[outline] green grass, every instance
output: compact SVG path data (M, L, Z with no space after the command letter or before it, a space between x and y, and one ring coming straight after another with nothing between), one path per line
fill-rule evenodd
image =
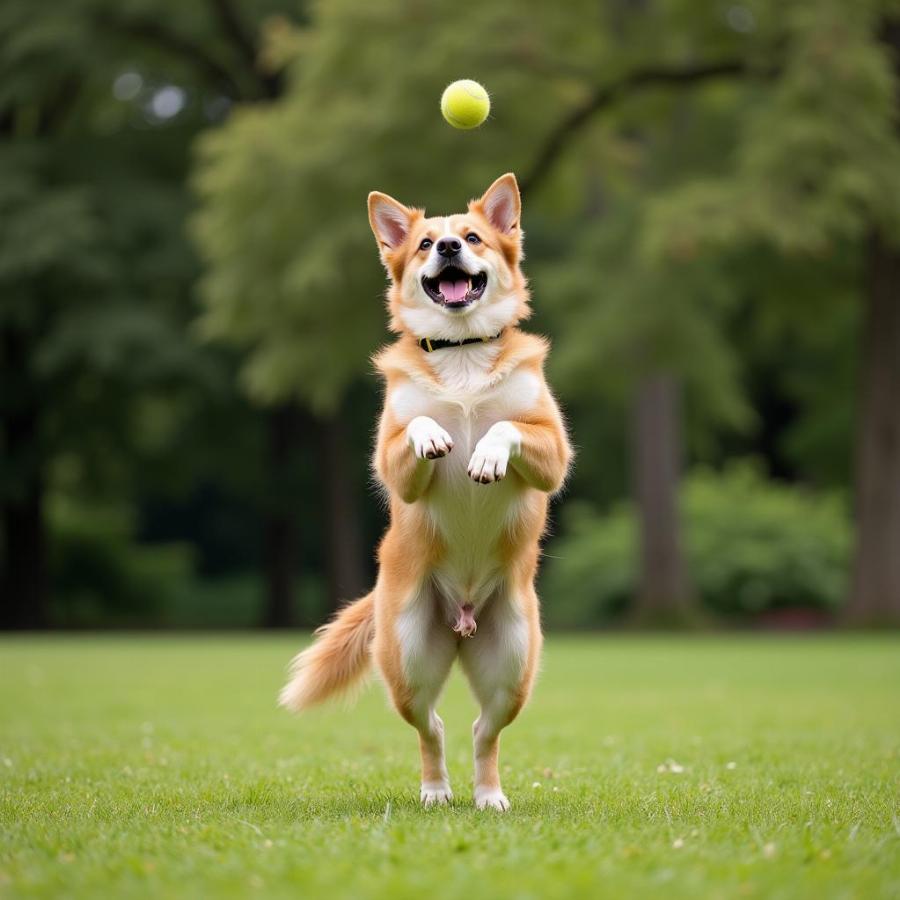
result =
M276 896L341 898L662 897L887 897L900 895L900 725L900 642L890 637L557 638L548 642L543 674L532 703L503 737L504 786L514 808L505 816L472 810L469 733L476 710L457 674L440 708L448 730L448 756L457 799L451 807L424 811L417 805L417 751L413 732L388 709L378 686L369 689L354 709L332 708L294 720L273 705L284 667L299 641L277 637L164 637L12 638L0 642L0 890L5 896L128 897Z

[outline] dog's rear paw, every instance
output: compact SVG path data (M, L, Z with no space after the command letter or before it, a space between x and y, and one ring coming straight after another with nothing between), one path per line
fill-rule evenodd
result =
M504 793L498 788L475 788L475 805L478 810L492 809L504 812L510 808L510 804Z
M425 808L436 805L445 805L452 800L452 792L448 783L422 783L420 794L420 799Z

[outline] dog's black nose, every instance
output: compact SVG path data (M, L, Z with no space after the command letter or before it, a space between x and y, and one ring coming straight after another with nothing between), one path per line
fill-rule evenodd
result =
M450 258L456 255L461 249L462 245L460 240L456 238L441 238L436 245L436 249L439 255Z

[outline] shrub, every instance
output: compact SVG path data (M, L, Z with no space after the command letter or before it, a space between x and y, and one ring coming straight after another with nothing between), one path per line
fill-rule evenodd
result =
M52 505L50 513L51 537L51 615L56 626L93 627L157 624L161 613L175 596L183 592L193 570L190 549L184 545L142 545L135 542L130 516L120 508L86 506L59 501Z
M705 608L723 616L746 617L778 609L795 608L834 610L844 597L852 535L849 519L840 498L766 480L754 467L743 463L722 473L698 470L684 481L682 498L686 551L695 593ZM566 513L564 534L548 547L543 586L545 618L548 624L563 627L596 626L626 611L636 588L637 535L633 505L625 502L605 516L580 503Z

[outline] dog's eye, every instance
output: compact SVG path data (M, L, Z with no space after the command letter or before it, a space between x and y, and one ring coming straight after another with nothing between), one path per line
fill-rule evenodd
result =
M481 239L477 234L473 233L469 233L466 238L469 243L474 245L481 243Z
M421 241L419 249L422 250L428 250L433 244L433 240L426 238Z

